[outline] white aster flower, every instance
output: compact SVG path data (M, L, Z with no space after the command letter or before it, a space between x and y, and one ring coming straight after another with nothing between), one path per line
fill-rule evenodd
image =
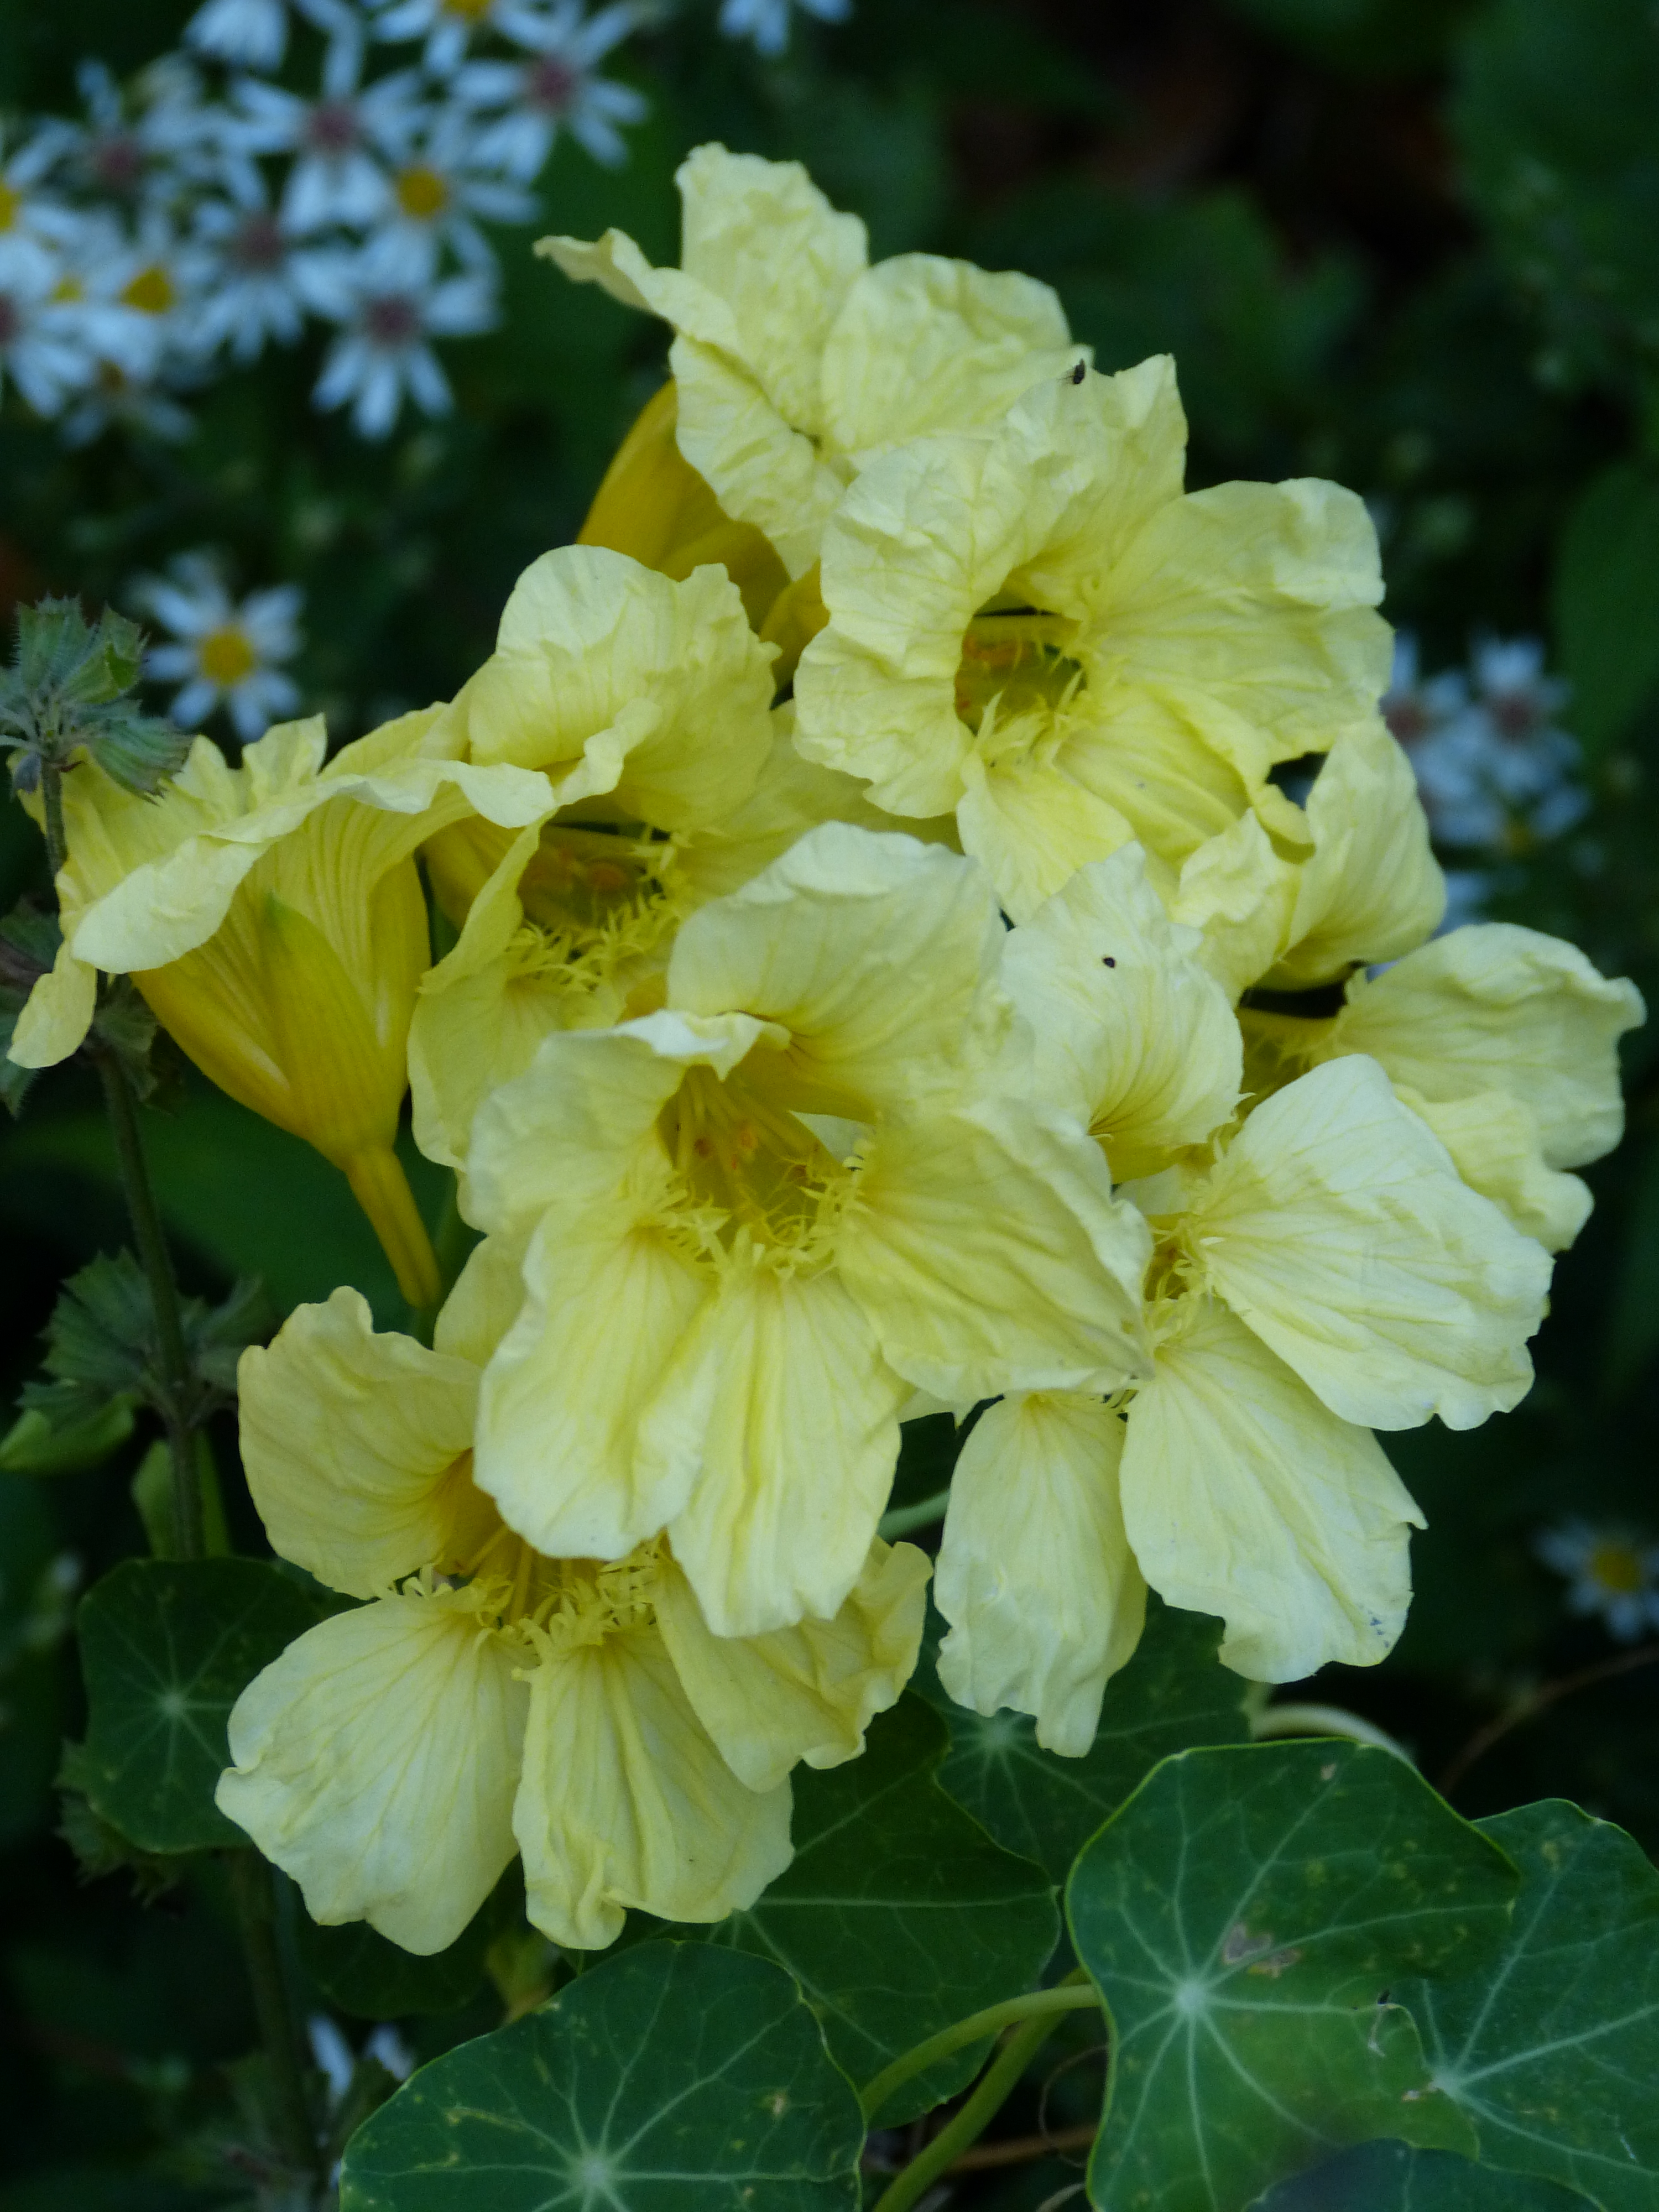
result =
M212 257L211 270L196 301L188 326L187 342L191 351L204 356L222 349L239 362L252 362L270 342L288 345L297 340L305 318L296 250L261 188L251 200L215 199L204 202L195 212L195 237Z
M497 167L484 158L481 125L465 109L451 106L434 111L426 131L392 173L392 211L386 228L428 242L433 247L448 246L466 267L495 271L495 258L477 222L521 222L535 214L536 201L522 186L501 176Z
M426 41L422 61L427 70L434 76L449 78L462 62L472 38L483 33L504 30L503 18L517 11L514 0L381 0L374 33L385 41Z
M589 16L580 0L557 0L550 9L514 9L501 27L528 55L526 60L471 62L457 71L453 85L457 96L480 109L500 110L477 142L477 157L526 182L540 174L562 131L568 131L593 159L608 167L620 166L628 152L617 126L641 121L648 104L635 88L597 75L598 64L632 30L637 19L631 5L616 3Z
M9 156L4 154L4 131L0 127L0 265L11 270L20 258L33 258L41 268L52 268L56 253L74 237L84 219L79 211L52 197L46 184L61 153L61 139L49 129L38 129L25 138Z
M197 51L228 64L258 70L274 70L280 66L286 51L289 26L286 0L206 0L185 26L185 41Z
M416 74L404 70L362 87L361 42L343 37L325 52L322 88L312 100L257 80L243 79L232 96L246 151L260 154L289 154L294 157L280 202L283 223L297 236L338 225L362 228L386 217L393 202L388 166L404 157L428 118Z
M292 714L301 702L297 687L281 669L301 648L299 618L304 595L297 586L282 586L251 593L239 604L234 601L212 557L199 552L181 556L171 563L169 577L140 579L132 590L133 601L165 629L173 641L154 647L146 657L145 673L154 682L182 684L169 708L174 722L193 729L222 705L244 744L258 739L271 722Z
M787 47L791 24L791 0L721 0L717 27L726 37L750 42L760 54L769 58L781 54ZM850 15L850 0L797 0L803 11L825 22L843 22Z
M1600 1616L1609 1633L1620 1641L1632 1642L1650 1627L1659 1627L1659 1543L1622 1524L1594 1522L1575 1516L1540 1534L1534 1546L1538 1557L1569 1581L1566 1604L1574 1613Z
M1479 642L1473 656L1473 680L1462 705L1419 744L1413 753L1422 794L1437 840L1448 845L1512 853L1559 836L1583 817L1589 801L1576 775L1581 758L1576 741L1553 720L1566 695L1566 685L1543 674L1543 646L1534 639Z
M430 251L394 232L386 232L361 249L318 252L306 258L304 278L308 301L317 312L344 326L325 360L313 397L315 405L325 410L351 404L353 424L360 435L374 440L390 434L407 396L429 416L447 412L453 403L447 380L428 341L433 337L475 334L493 326L498 310L493 278L483 270L439 278Z
M89 383L96 372L96 360L75 310L55 297L56 278L50 262L42 258L16 257L0 262L0 392L9 378L33 411L46 417L58 416L69 397Z

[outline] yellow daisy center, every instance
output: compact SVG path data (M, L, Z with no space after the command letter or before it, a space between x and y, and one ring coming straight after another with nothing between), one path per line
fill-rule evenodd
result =
M158 264L151 264L137 273L123 289L120 297L124 303L144 313L159 315L167 313L176 303L177 293L167 269Z
M1590 1553L1585 1566L1588 1577L1609 1593L1617 1595L1633 1594L1643 1589L1648 1577L1643 1559L1630 1544L1616 1540L1607 1540L1597 1544Z
M486 17L494 0L443 0L444 12L459 18L469 25L476 24Z
M221 687L230 690L245 679L258 666L258 656L244 630L238 624L226 624L204 635L198 647L198 662L203 676Z
M3 181L0 179L0 233L12 228L23 204L22 196Z
M447 181L440 172L424 165L413 165L398 173L395 190L402 212L415 221L429 221L441 214L447 204L451 195Z

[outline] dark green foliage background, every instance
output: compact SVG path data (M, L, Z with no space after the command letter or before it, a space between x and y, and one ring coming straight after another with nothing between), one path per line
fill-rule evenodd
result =
M674 258L673 166L700 139L806 161L831 196L867 218L876 253L926 246L1048 278L1106 368L1174 349L1193 426L1192 480L1328 473L1370 497L1382 526L1391 617L1419 631L1429 668L1461 660L1474 633L1538 634L1577 689L1567 718L1586 744L1595 809L1566 842L1504 868L1493 911L1563 933L1659 992L1659 26L1641 0L861 0L844 28L800 24L787 58L769 65L713 34L714 0L691 0L623 63L653 103L627 169L610 174L562 146L543 185L547 228L592 235L612 222ZM9 398L0 415L0 598L70 590L96 603L180 549L222 546L248 586L295 578L309 594L302 686L340 738L454 688L483 654L517 570L574 531L608 453L663 369L660 331L531 259L528 229L501 234L507 315L499 332L448 349L458 411L370 448L308 405L321 339L212 386L190 445L143 447L111 435L72 455ZM118 1878L82 1889L53 1823L60 1741L85 1732L62 1560L88 1582L144 1541L128 1490L143 1438L105 1470L45 1481L0 1477L1 2212L178 2212L231 2202L205 2168L154 2155L213 2108L217 2065L253 2040L213 1858L146 1910ZM1630 1140L1593 1173L1598 1212L1560 1269L1530 1399L1473 1435L1416 1432L1389 1447L1431 1524L1416 1547L1418 1600L1400 1650L1375 1674L1324 1677L1305 1694L1352 1705L1399 1735L1432 1778L1506 1700L1613 1655L1599 1626L1572 1620L1531 1547L1537 1528L1570 1511L1625 1518L1659 1538L1659 1083L1652 1046L1632 1040ZM391 1279L331 1169L189 1079L146 1127L189 1290L221 1297L236 1273L258 1273L277 1309L355 1280L388 1323L399 1311ZM0 1353L9 1402L33 1367L56 1283L124 1234L96 1097L72 1072L40 1083L21 1124L0 1127ZM1579 1690L1509 1735L1454 1793L1466 1814L1564 1796L1659 1848L1659 1667ZM0 0L0 106L69 107L78 56L131 70L177 40L185 0ZM1447 2153L1356 2158L1355 2203L1468 2203ZM1047 2118L1061 2125L1098 2109L1097 2022L1060 2036ZM1022 2212L1079 2177L1054 2159L979 2179L963 2200ZM0 908L43 878L34 834L13 807L0 814ZM483 2004L405 2021L416 2049L434 2052L500 2018ZM226 1420L215 1436L234 1540L260 1548ZM951 1760L972 1807L1008 1843L981 1745ZM320 1983L362 1967L308 1947ZM1015 2134L1037 2122L1024 2092L1002 2124ZM908 1495L939 1486L919 1452Z

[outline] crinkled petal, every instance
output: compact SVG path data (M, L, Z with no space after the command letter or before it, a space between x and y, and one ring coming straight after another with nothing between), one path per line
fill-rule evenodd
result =
M1044 900L1060 889L1077 870L1114 851L1133 837L1133 824L1117 808L1084 786L1054 760L1018 751L988 763L975 750L963 763L963 793L956 815L963 849L986 868L1005 910L1017 921L1027 921Z
M1593 1207L1592 1194L1580 1176L1551 1169L1545 1162L1536 1122L1528 1108L1504 1092L1486 1091L1455 1100L1432 1102L1396 1083L1396 1095L1426 1122L1450 1154L1463 1181L1498 1205L1515 1227L1553 1253L1571 1246Z
M1630 981L1602 977L1580 950L1562 940L1510 924L1477 924L1457 929L1410 954L1379 976L1354 979L1332 1036L1330 1049L1370 1054L1395 1078L1432 1102L1450 1101L1480 1091L1501 1090L1528 1108L1537 1121L1546 1163L1553 1169L1574 1168L1599 1158L1619 1143L1625 1122L1619 1078L1618 1037L1645 1019L1642 997Z
M1369 1429L1350 1425L1330 1413L1280 1360L1220 1304L1206 1299L1189 1328L1159 1346L1155 1376L1131 1401L1121 1474L1123 1520L1146 1579L1171 1604L1224 1619L1223 1662L1257 1680L1300 1680L1325 1664L1373 1665L1387 1655L1404 1623L1411 1592L1407 1529L1423 1520Z
M930 1562L915 1547L876 1542L856 1584L832 1620L809 1620L756 1638L719 1637L710 1632L689 1581L670 1563L653 1595L659 1625L687 1697L729 1766L752 1790L776 1788L799 1760L818 1769L839 1765L860 1754L869 1720L896 1703L915 1664L924 1624Z
M899 1447L898 1414L908 1389L884 1361L870 1322L834 1273L783 1273L741 1245L723 1272L719 1292L687 1338L641 1425L641 1464L654 1486L684 1500L669 1526L675 1554L716 1635L749 1637L786 1627L808 1615L832 1619L860 1577L890 1491Z
M993 1042L1006 1017L994 980L1003 933L991 884L969 860L902 836L879 836L841 823L817 827L743 889L693 915L682 927L669 963L670 1007L708 1018L737 1008L787 1029L791 1102L811 1110L866 1118L872 1109L901 1103L960 1067L970 1047Z
M1200 939L1198 957L1232 1001L1266 973L1286 938L1296 889L1296 870L1279 856L1260 820L1251 812L1195 848L1182 864L1171 912L1175 919L1198 930Z
M951 1628L938 1656L940 1681L957 1702L988 1716L1004 1707L1036 1716L1039 1744L1064 1756L1082 1756L1093 1742L1107 1680L1133 1656L1144 1622L1146 1584L1125 1536L1117 1486L1124 1424L1096 1397L1041 1394L1006 1398L983 1415L970 1433L955 1469L937 1570L936 1600Z
M335 1589L365 1598L447 1555L455 1512L455 1465L471 1448L478 1380L477 1367L396 1334L376 1334L368 1304L356 1290L342 1286L325 1303L297 1308L269 1348L250 1347L239 1364L240 1443L250 1489L274 1549Z
M676 1921L709 1923L748 1906L790 1862L788 1782L760 1793L749 1789L726 1765L692 1708L659 1634L647 1629L548 1654L532 1674L523 1774L514 1813L514 1829L523 1856L529 1917L555 1942L577 1949L599 1948L616 1940L629 1908Z
M481 1629L467 1591L387 1598L327 1620L297 1639L242 1692L229 1717L230 1768L221 1777L215 1801L300 1886L312 1918L326 1926L361 1918L402 1948L424 1956L445 1948L466 1927L514 1853L512 1811L528 1702L512 1647Z
M1307 801L1306 814L1315 841L1312 853L1298 869L1285 950L1265 980L1269 988L1296 990L1346 975L1355 964L1391 961L1431 938L1445 912L1444 878L1431 851L1428 826L1410 761L1385 724L1376 717L1340 735L1321 768Z
M1225 994L1198 960L1199 933L1173 922L1146 879L1142 849L1133 844L1080 872L1006 941L1004 977L1036 1040L1028 1063L1030 1094L1076 1112L1103 1143L1117 1182L1150 1173L1176 1148L1204 1141L1234 1111L1243 1074L1239 1030Z
M716 490L723 510L765 535L792 579L802 577L818 557L823 529L847 488L843 474L823 459L816 442L780 413L750 372L714 347L681 335L671 347L670 363L678 394L678 444L685 460Z
M1051 288L1020 273L989 273L966 262L915 253L892 258L854 276L824 344L822 373L826 435L836 448L860 460L929 430L988 428L1035 384L1057 380L1090 354L1071 340L1063 307Z
M1376 1062L1357 1055L1332 1061L1295 1081L1260 1104L1197 1195L1187 1234L1212 1288L1342 1419L1387 1430L1416 1425L1437 1413L1452 1428L1468 1428L1519 1401L1532 1381L1525 1343L1540 1325L1550 1275L1548 1255L1461 1179L1444 1146L1397 1099Z
M1140 1284L1151 1244L1146 1223L1135 1208L1115 1200L1101 1151L1076 1122L1041 1104L996 1098L884 1124L866 1151L836 1243L842 1276L872 1321L885 1358L911 1382L955 1405L1012 1389L1115 1389L1141 1370Z
M544 1222L531 1238L522 1265L524 1304L486 1367L479 1401L474 1478L515 1531L547 1556L619 1558L665 1526L684 1504L692 1473L685 1450L644 1462L639 1449L639 1423L709 1294L704 1275L650 1216L597 1206L585 1216L562 1212Z

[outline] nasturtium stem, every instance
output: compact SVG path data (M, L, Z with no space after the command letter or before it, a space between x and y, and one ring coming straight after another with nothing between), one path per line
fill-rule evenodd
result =
M944 1519L950 1500L950 1490L946 1488L915 1504L892 1509L881 1518L878 1532L883 1539L890 1541L915 1529L933 1524Z
M104 1090L125 1197L155 1320L164 1402L161 1409L172 1464L174 1542L179 1558L200 1558L204 1547L200 1474L194 1446L191 1401L194 1389L191 1359L184 1333L178 1290L143 1152L134 1097L124 1070L113 1053L101 1048L94 1054Z
M267 1863L253 1850L236 1850L225 1855L258 2024L270 2068L273 2093L273 2116L283 2158L296 2172L307 2176L316 2189L323 2180L321 2146L312 2117L304 2052L276 1941L273 1872Z
M860 2101L866 2120L872 2119L898 2087L944 2058L1006 2027L1037 2020L1055 2020L1065 2012L1096 2007L1101 2001L1079 1969L1054 1987L1028 1993L986 2008L946 2027L892 2061L861 2093Z
M62 771L58 766L46 762L41 769L41 788L45 821L45 836L50 864L54 881L64 866L67 859L67 841L62 805Z
M873 2212L908 2212L955 2160L975 2142L1015 2088L1044 2042L1054 2033L1064 2007L1054 2006L1026 2018L1011 2036L959 2111L893 2181L877 2201ZM1092 1991L1071 1990L1074 2001L1098 2002ZM1053 1997L1060 1991L1042 1992Z

